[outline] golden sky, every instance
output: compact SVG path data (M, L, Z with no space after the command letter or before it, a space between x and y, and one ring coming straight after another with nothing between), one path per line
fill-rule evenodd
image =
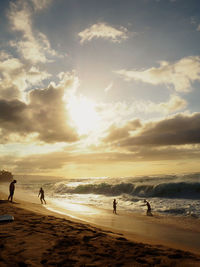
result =
M133 1L129 0L121 1L84 1L22 0L0 2L1 18L0 29L2 33L0 51L0 167L16 174L31 174L61 176L66 178L100 176L120 177L149 174L195 172L199 172L200 140L200 110L199 106L200 92L200 52L199 48L200 30L200 15L198 1L170 1L143 0Z

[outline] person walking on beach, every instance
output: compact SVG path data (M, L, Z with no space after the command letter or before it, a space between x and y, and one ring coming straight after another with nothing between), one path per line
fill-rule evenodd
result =
M44 191L42 187L41 187L39 192L38 197L40 196L41 205L42 203L43 205L43 200L46 205L46 202L44 198Z
M144 203L146 203L147 209L147 214L146 212L147 216L152 216L150 203L148 201L144 200Z
M113 201L113 213L116 214L117 214L116 210L117 206L117 202L115 198Z
M13 202L13 197L15 189L15 183L18 181L14 180L10 183L9 190L8 202L10 199L10 202Z

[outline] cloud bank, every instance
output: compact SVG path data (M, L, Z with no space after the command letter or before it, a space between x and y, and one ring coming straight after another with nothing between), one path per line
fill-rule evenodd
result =
M136 130L134 124L127 123L127 124L120 128L110 128L107 136L103 141L112 143L118 146L119 142L121 147L123 147L129 150L137 146L150 146L154 147L163 146L172 146L189 145L200 144L200 113L195 113L191 115L182 114L178 114L168 118L159 121L143 123L142 128L140 121L137 121L137 125L140 129L135 134L134 131Z

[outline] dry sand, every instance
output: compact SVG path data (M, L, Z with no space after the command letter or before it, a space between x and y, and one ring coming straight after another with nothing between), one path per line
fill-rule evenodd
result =
M81 222L69 219L65 216L54 214L38 205L24 202L20 204L14 203L7 203L5 195L0 194L0 214L11 214L15 218L14 222L0 224L0 266L23 266L103 266L183 266L187 267L200 266L200 256L188 252L157 245L153 245L130 241L121 234L112 232L114 231L103 230L88 224L81 223Z

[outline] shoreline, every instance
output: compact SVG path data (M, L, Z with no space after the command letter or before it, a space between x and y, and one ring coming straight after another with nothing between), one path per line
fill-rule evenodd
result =
M33 204L23 201L12 203L7 203L6 196L0 193L0 214L12 214L15 218L14 222L1 224L0 255L0 266L84 266L169 266L173 263L173 266L200 266L200 255L196 255L189 252L150 243L146 244L141 237L132 237L122 232L109 229L105 227L98 227L93 224L73 219L68 216L51 212L39 204ZM16 265L10 263L12 258Z
M154 216L148 216L141 214L121 211L116 215L112 214L112 210L108 210L90 205L80 204L75 204L66 206L66 202L64 207L56 206L49 198L46 205L41 205L38 197L34 196L31 196L31 201L19 190L16 200L19 207L26 210L38 213L42 215L49 215L74 221L100 228L106 231L110 231L121 234L128 239L133 241L146 243L152 245L156 245L158 244L172 248L184 250L200 255L200 218L184 217L163 216L155 213ZM4 191L3 193L4 199L8 199Z

